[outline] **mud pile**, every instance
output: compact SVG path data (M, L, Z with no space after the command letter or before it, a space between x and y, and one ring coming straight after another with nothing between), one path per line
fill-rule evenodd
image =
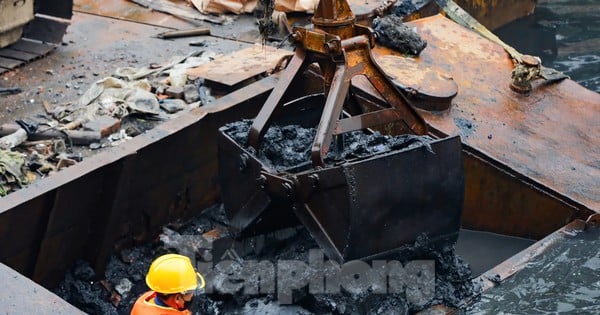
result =
M381 18L375 18L372 24L373 29L377 35L377 43L405 54L414 55L418 55L426 47L427 42L420 37L415 30L404 24L401 17L394 15L388 15Z
M310 161L311 148L316 132L316 128L305 128L298 125L289 125L285 126L273 125L266 132L257 153L251 146L246 148L268 166L278 170L294 167ZM403 135L395 136L383 135L377 132L370 134L359 131L355 131L341 135L343 145L338 145L338 139L333 139L329 152L325 160L328 165L341 161L362 158L397 150L409 149L417 147L424 146L430 151L432 151L429 143L435 139L428 136ZM220 129L242 146L246 146L248 132L253 120L244 120L238 122L230 123Z
M436 252L424 245L427 238L423 236L414 244L413 249L420 259L431 259L435 261L435 295L425 303L416 304L406 297L406 293L383 294L365 293L358 294L342 289L338 294L310 294L306 288L293 291L293 304L283 305L279 304L276 293L268 294L246 294L241 289L237 292L224 294L218 279L213 273L218 273L218 268L214 268L212 276L207 275L207 288L212 287L211 293L199 292L192 302L191 309L194 314L320 314L324 313L343 314L408 314L421 310L431 305L442 304L449 306L459 307L462 299L479 294L479 286L471 281L471 272L468 264L455 254L452 246L448 246L441 251ZM64 280L54 292L70 303L90 314L128 314L137 297L148 289L143 280L152 260L165 253L182 251L187 235L201 237L202 233L225 223L224 210L220 204L203 211L202 214L176 229L166 228L160 239L152 243L132 248L111 257L105 275L96 275L87 263L81 261L66 275ZM317 245L307 231L302 227L297 227L288 232L286 238L267 243L238 257L238 263L260 260L276 263L282 260L291 260L308 261L309 249L318 249ZM208 257L206 252L196 251L193 258L203 262Z

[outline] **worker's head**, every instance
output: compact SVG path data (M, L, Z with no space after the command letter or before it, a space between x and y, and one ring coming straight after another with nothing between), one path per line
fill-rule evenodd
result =
M181 310L187 308L192 299L195 290L204 287L205 283L203 278L200 274L196 272L189 258L178 254L167 254L157 258L151 265L146 277L146 282L149 288L157 293L160 299L169 304ZM200 285L197 283L200 278Z

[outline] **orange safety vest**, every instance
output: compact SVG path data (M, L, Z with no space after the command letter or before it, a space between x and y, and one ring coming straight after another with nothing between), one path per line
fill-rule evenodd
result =
M155 304L154 298L156 297L156 292L152 291L148 291L138 298L135 303L131 311L130 315L191 315L191 311L187 310L180 311L170 307L165 307Z

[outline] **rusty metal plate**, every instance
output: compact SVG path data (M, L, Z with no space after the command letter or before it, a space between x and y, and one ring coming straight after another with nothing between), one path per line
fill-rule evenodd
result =
M421 113L433 130L447 135L460 134L464 144L499 163L505 168L522 174L529 183L559 197L564 201L579 208L600 212L600 141L597 136L600 132L600 94L588 90L571 80L549 85L536 83L530 95L521 95L511 91L509 87L513 65L506 52L499 46L439 15L409 23L428 42L428 46L415 61L424 67L428 67L451 74L460 89L450 111L442 115L425 112ZM396 54L388 49L377 46L374 53L379 55Z
M188 75L193 76L201 77L214 82L229 86L233 86L245 80L267 72L275 68L278 62L284 57L293 54L289 50L278 49L268 46L254 45L254 46L243 49L228 55L223 56L216 58L211 62L189 70L187 71Z
M409 58L387 55L389 56L381 56L377 57L376 62L401 88L406 89L414 90L419 93L432 97L445 98L453 98L457 93L458 87L450 75L442 73L431 68L421 67L413 58Z
M416 107L431 110L445 110L449 108L451 104L451 100L455 97L458 91L458 86L449 74L442 73L431 68L424 67L411 58L389 55L376 57L376 61L383 71L393 79L395 84L404 92L407 97L415 102Z

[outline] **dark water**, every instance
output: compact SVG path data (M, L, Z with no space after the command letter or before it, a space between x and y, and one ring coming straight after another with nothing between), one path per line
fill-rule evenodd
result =
M486 232L461 229L455 248L457 254L470 264L473 276L478 276L494 267L509 258L533 244L535 241L533 240Z
M587 314L600 314L600 228L594 228L577 234L566 236L559 242L550 246L544 254L535 258L521 271L498 286L485 292L482 296L481 301L473 306L467 313L472 314L551 314L564 313Z
M541 57L544 65L562 71L580 84L591 90L600 92L600 0L540 0L533 15L501 28L495 31L498 36L521 52Z

